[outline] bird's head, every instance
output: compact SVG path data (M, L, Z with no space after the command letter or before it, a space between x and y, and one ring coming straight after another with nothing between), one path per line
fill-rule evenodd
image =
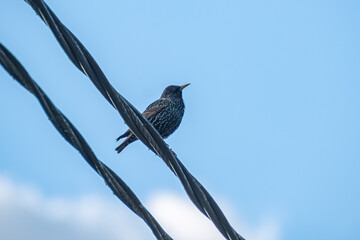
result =
M186 87L190 85L190 84L191 83L180 86L178 86L172 85L167 87L163 92L161 96L161 98L182 98L182 90Z

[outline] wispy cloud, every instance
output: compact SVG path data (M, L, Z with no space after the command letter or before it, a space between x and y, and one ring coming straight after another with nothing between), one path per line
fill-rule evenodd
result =
M51 240L65 239L70 240L75 239L98 240L128 239L132 240L143 239L155 239L143 221L133 214L116 199L111 200L98 196L85 196L77 198L48 198L32 187L17 184L5 177L0 177L0 239L24 240L23 239ZM187 240L214 240L223 238L208 219L203 216L185 197L169 192L160 192L152 196L146 205L164 228L174 239ZM233 225L249 240L280 240L280 226L278 222L270 219L264 220L259 226L251 227L233 216L229 216ZM230 210L230 205L225 207Z
M4 177L0 177L0 239L22 240L24 239L51 240L65 239L69 240L76 239L96 240L103 239L111 240L120 239L132 239L136 240L147 239L152 239L152 234L143 221L133 214L116 199L112 200L97 196L85 196L77 198L48 198L35 189L15 183Z
M214 227L213 223L200 213L194 205L187 199L176 194L167 192L159 192L152 197L149 202L149 208L159 222L168 232L172 236L176 239L191 240L213 240L224 239L217 229ZM224 201L220 201L222 209L226 212L230 222L235 229L248 240L279 240L281 232L279 220L266 217L260 220L260 224L257 226L251 226L238 218L233 214L232 206Z

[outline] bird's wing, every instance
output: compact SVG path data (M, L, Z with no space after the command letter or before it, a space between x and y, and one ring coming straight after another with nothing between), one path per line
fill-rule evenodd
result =
M162 110L165 106L166 105L162 105L158 106L150 107L143 112L142 115L149 120L152 116L154 116ZM127 130L127 131L116 139L116 141L118 141L122 138L130 136L132 133L130 129Z
M166 100L160 99L159 99L148 106L144 112L143 111L142 115L149 120L154 116L155 116L162 111L161 110L165 108L166 107L168 103ZM133 134L129 128L123 135L120 136L115 140L119 141L121 138L128 137Z
M149 119L154 116L158 114L159 112L167 106L165 105L158 105L154 106L149 106L142 114L145 118Z

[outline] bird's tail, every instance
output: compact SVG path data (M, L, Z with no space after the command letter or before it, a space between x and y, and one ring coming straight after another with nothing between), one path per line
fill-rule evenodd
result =
M133 135L128 136L115 150L118 152L116 153L119 153L131 143L135 141L137 138Z
M122 138L127 137L130 135L131 131L129 130L127 130L127 131L116 139L116 141L118 141Z

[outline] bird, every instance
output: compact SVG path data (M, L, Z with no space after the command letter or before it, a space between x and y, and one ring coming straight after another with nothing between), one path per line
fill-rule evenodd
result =
M171 135L179 126L182 120L184 114L185 108L184 102L182 96L182 90L186 87L190 85L190 83L180 86L173 85L166 87L162 94L160 98L149 105L142 114L146 118L149 120L149 121L164 139ZM116 141L126 137L126 138L115 150L119 153L131 143L139 139L128 129L127 131L116 139Z

